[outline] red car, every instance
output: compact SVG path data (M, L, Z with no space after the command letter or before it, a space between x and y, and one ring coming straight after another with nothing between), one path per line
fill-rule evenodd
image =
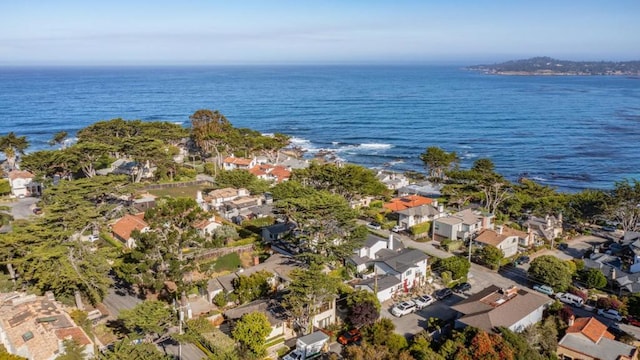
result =
M630 325L638 327L640 327L640 320L635 318L634 317L629 315L624 321L625 322Z
M360 331L357 329L352 329L348 331L339 336L337 340L340 344L345 345L352 343L354 343L359 342L362 338Z

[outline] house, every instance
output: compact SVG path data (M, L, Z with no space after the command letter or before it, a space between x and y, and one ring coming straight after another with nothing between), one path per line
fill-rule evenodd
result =
M132 200L132 204L134 208L140 212L144 212L156 206L156 200L157 196L154 195L147 192L148 193L139 194Z
M473 239L474 243L481 245L491 245L503 251L505 258L511 257L517 254L519 245L527 244L529 235L525 232L513 229L505 226L498 225L495 230L489 229L484 229Z
M632 241L626 240L628 241L623 240L624 245L620 254L621 261L623 262L625 268L631 273L636 273L640 272L640 239L635 239ZM625 239L634 239L626 234L625 234Z
M630 273L622 270L623 263L620 257L612 255L600 253L594 253L588 259L584 259L584 265L587 270L592 268L600 270L606 277L610 285L617 287L622 292L635 293L640 292L640 273Z
M266 242L272 242L281 240L289 234L298 226L292 222L285 222L283 223L277 223L273 225L262 228L262 240Z
M513 286L508 288L502 289L495 285L491 285L457 304L451 308L459 313L456 322L456 328L471 326L490 332L497 327L505 327L515 332L520 332L532 325L542 320L543 312L553 300L548 297L535 292Z
M408 293L413 287L421 285L426 281L426 277L428 256L424 253L418 250L412 249L403 249L397 252L392 249L381 249L376 252L376 258L373 262L374 273L373 278L369 278L356 284L355 288L373 292L377 291L376 295L381 303L392 298L396 294L401 292Z
M203 199L210 209L218 210L225 202L229 202L241 197L249 196L249 190L242 188L225 188L221 189L214 190L205 195Z
M191 226L197 231L199 235L204 237L211 236L216 228L221 227L222 223L216 220L214 216L213 218L204 219L194 222Z
M563 218L561 213L556 217L551 215L547 215L543 218L539 217L531 216L522 224L523 229L527 228L533 235L533 242L551 241L561 236L563 232Z
M419 195L408 195L401 197L397 198L393 198L390 202L384 204L383 207L388 210L395 212L407 209L424 205L429 205L435 202L433 199L424 197ZM437 201L435 205L437 207Z
M368 266L373 264L374 259L380 250L385 249L399 251L405 247L401 241L394 239L393 234L387 239L368 233L368 234L362 247L355 250L353 255L346 262L355 266L358 273L362 273L366 271Z
M31 185L35 176L35 175L27 171L17 170L13 170L8 173L9 182L11 189L11 196L21 198L33 195L32 194L32 187Z
M426 181L420 183L407 185L402 187L398 189L398 195L401 196L414 195L418 195L426 197L435 199L441 197L442 184L437 184Z
M70 316L64 311L64 307L56 301L52 293L48 293L44 296L28 295L24 293L13 292L0 294L0 340L9 354L13 354L32 360L53 360L65 353L64 340L71 339L84 346L84 353L86 358L94 358L94 343L82 328L76 325Z
M135 247L135 240L131 236L134 230L137 230L141 232L145 232L150 230L149 226L144 220L144 213L139 213L134 215L128 214L116 221L112 226L112 233L115 238L123 242L127 247L131 248Z
M292 157L288 157L282 160L283 161L276 162L276 165L280 165L290 171L297 169L303 169L309 167L309 161L307 160L299 159Z
M572 315L568 322L568 327L563 338L558 342L557 349L557 354L559 359L573 360L574 359L587 360L638 360L638 349L634 346L623 343L615 340L615 336L607 331L607 326L593 317L581 318L576 318Z
M388 189L392 190L396 190L402 187L409 185L409 181L406 176L400 173L389 171L383 170L377 171L376 177L379 181L385 185Z
M223 160L223 168L228 171L237 169L248 170L252 168L256 165L256 159L254 158L250 159L246 158L235 157L234 155L228 157Z
M442 205L433 206L435 205L420 205L422 206L413 207L394 212L398 215L398 225L404 229L408 229L416 225L432 221L441 217L446 216L446 214ZM433 202L437 204L437 200Z
M240 306L236 308L225 311L223 314L226 320L230 322L231 327L246 314L254 312L259 312L265 314L271 326L271 332L266 338L266 343L268 343L279 338L289 339L295 337L294 331L289 327L290 315L276 300L257 300Z
M226 219L232 221L237 224L241 223L243 219L248 219L252 217L252 213L251 209L264 204L266 198L262 195L257 195L255 196L248 196L236 198L236 199L224 202L218 210L221 216Z
M269 181L273 181L277 183L289 180L291 172L284 167L279 165L274 166L269 164L257 164L248 171L260 179Z
M104 169L96 170L96 174L99 175L118 174L122 174L130 176L139 175L141 179L149 179L154 177L157 167L151 165L149 161L146 161L144 165L142 165L138 162L131 160L122 158L115 161L108 167ZM142 171L142 173L138 172Z
M467 209L452 215L438 218L433 223L433 231L434 237L437 236L444 239L468 239L471 235L475 234L483 229L493 229L493 214L471 209Z

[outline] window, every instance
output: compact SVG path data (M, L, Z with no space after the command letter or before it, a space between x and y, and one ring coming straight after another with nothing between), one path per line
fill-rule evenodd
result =
M405 276L410 276L412 274L412 270L410 270L412 269L408 270L405 272Z
M513 240L512 238L512 243L516 243L517 239L515 237Z

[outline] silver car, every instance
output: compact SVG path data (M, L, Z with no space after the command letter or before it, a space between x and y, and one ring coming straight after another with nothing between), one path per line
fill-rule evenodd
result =
M408 300L409 301L404 301L395 305L392 309L391 312L394 316L399 317L409 314L417 310L417 306L416 306L415 302Z
M422 295L417 297L412 300L416 305L418 309L421 309L426 307L432 304L436 301L434 298L429 295Z

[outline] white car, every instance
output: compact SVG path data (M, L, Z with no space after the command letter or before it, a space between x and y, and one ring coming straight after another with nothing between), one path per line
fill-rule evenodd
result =
M600 309L598 309L598 315L600 315L606 318L614 320L618 322L622 321L622 317L618 312L617 310L611 309L606 310Z
M392 231L397 233L403 231L404 229L403 227L399 225L395 225L392 229Z
M412 300L415 303L417 308L420 309L424 308L432 304L436 301L434 298L429 295L422 295L417 297Z
M409 314L417 310L417 306L416 306L415 302L408 300L409 301L404 301L395 305L392 309L391 312L394 316L399 317Z

